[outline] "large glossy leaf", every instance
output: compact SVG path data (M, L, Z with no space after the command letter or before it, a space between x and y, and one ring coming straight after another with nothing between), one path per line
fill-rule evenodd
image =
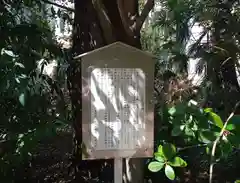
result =
M234 131L234 132L239 134L240 136L240 115L234 115L229 121L226 129L230 131Z
M165 174L170 180L174 180L175 178L175 174L174 170L170 165L166 165L165 168Z
M178 167L186 167L187 165L186 160L185 162L182 158L178 157L174 157L173 159L169 161L169 163L171 166Z
M204 110L205 112L209 114L210 119L214 125L218 126L220 128L224 127L223 126L223 122L220 116L213 112L211 111L213 110L208 108Z
M165 162L165 160L163 156L157 156L159 155L155 156L155 159L160 162L163 163Z
M211 112L213 113L210 113L210 114L212 118L212 122L213 120L214 124L220 128L223 128L223 122L220 116L215 113Z
M175 125L172 130L171 135L174 136L178 136L182 134L182 130L183 131L185 126L183 125Z
M233 124L228 124L226 128L226 130L232 131L232 130L236 129L236 126Z
M154 162L150 162L148 166L148 169L152 172L157 172L161 170L163 167L164 165L165 164L157 161L152 161Z
M200 131L198 134L198 139L200 142L207 143L205 144L212 143L215 139L216 141L216 139L219 134L218 132L215 132L208 130L204 131Z
M176 154L176 147L172 144L165 144L164 146L163 144L162 153L163 151L163 156L168 160L169 160L175 156Z

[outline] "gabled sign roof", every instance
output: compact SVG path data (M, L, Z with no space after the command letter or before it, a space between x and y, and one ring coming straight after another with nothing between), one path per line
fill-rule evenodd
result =
M135 53L138 52L138 54L142 54L149 57L155 58L155 56L150 53L139 49L129 45L122 42L114 42L114 43L104 46L100 48L96 49L93 50L79 55L75 57L74 58L74 59L78 59L86 56L92 54L98 53L104 50L108 50L107 49L110 51L113 49L123 49L127 52L131 53Z

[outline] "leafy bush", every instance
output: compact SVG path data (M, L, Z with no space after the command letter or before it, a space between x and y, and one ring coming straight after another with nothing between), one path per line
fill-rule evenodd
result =
M191 100L190 102L186 103L181 102L172 107L170 107L164 115L168 127L171 132L171 138L169 138L169 135L164 136L160 136L159 142L163 142L163 145L159 145L157 150L154 155L154 160L148 164L148 168L150 171L155 172L160 171L164 167L166 176L171 180L175 180L175 173L173 167L184 167L188 164L181 158L175 155L181 151L185 149L196 147L206 147L206 154L210 156L210 178L213 171L213 165L221 158L225 158L231 153L234 148L239 148L240 140L240 116L234 115L234 111L228 118L225 123L224 123L219 115L213 112L212 108L205 108L205 109L198 107L196 102ZM177 140L173 138L177 136Z
M1 37L0 46L0 105L1 125L0 132L0 176L4 177L16 167L21 166L21 162L28 159L32 156L32 149L42 138L51 136L56 134L56 128L64 124L62 121L65 119L65 112L59 111L65 107L64 101L61 89L58 82L43 74L42 72L45 65L39 70L38 66L38 62L43 59L46 63L54 59L58 59L62 54L61 50L57 45L54 40L52 32L46 20L42 19L41 12L41 4L34 4L37 2L19 1L8 1L1 4L0 25L0 33Z

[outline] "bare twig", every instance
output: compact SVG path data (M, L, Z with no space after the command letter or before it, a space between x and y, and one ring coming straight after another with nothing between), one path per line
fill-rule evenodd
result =
M194 148L202 147L206 147L208 145L206 144L196 144L198 145L187 146L182 148L178 148L178 151L182 151Z
M235 106L234 110L233 111L229 116L224 124L224 126L223 126L219 135L214 142L213 145L211 153L210 163L209 174L209 183L212 183L213 181L213 169L215 162L214 164L215 156L216 148L218 143L221 139L228 124L228 123L235 113L236 110L240 103L240 100Z
M221 65L221 67L225 64L231 59L232 59L232 57L228 57L226 60L225 59Z

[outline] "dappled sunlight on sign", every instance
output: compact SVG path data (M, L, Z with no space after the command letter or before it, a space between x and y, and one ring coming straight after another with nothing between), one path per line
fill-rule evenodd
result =
M144 117L145 111L145 74L141 69L129 68L95 68L91 73L90 81L91 99L91 132L92 136L91 140L91 144L95 150L132 150L144 144L145 140L145 121Z

